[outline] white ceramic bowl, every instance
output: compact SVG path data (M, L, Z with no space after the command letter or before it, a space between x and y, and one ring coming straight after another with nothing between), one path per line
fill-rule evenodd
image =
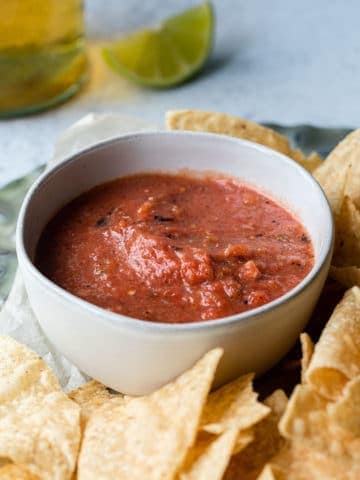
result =
M333 233L332 215L324 194L312 176L288 158L269 149L247 141L209 134L182 132L149 132L128 135L98 145L73 156L42 175L27 194L19 216L17 232L17 253L31 305L47 337L62 353L82 371L109 386L128 394L145 394L172 379L194 363L203 353L216 346L223 347L225 353L218 372L217 383L225 382L244 372L253 371L261 373L273 366L292 346L308 320L317 301L328 271L332 251ZM176 171L183 168L198 170L212 170L238 177L286 205L301 221L310 235L315 249L315 265L304 280L285 295L259 308L240 314L216 320L189 324L162 324L142 321L104 310L70 294L46 278L33 264L35 250L40 234L51 217L65 204L75 197L98 184L123 175L147 171Z

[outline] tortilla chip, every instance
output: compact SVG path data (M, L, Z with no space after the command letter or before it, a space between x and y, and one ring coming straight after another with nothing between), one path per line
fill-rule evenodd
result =
M280 431L288 441L285 447L271 459L267 467L259 478L262 479L271 478L270 473L276 472L279 476L274 475L274 478L286 478L287 480L328 479L340 480L360 478L360 440L359 435L360 423L359 419L360 399L360 376L347 384L343 395L339 401L332 403L321 396L307 385L299 385L295 389L279 425Z
M170 111L166 113L166 120L167 128L171 130L181 130L204 131L219 134L227 135L245 139L267 146L284 154L288 155L290 151L290 144L287 138L270 129L249 121L232 116L220 113L191 110L180 110L176 111Z
M306 436L299 436L296 441L303 449L305 445L310 453L315 451L318 461L322 458L323 469L326 469L326 465L331 466L330 471L337 472L337 478L360 478L360 439L355 437L332 423L326 413L320 411L308 416L308 425L305 430L310 433Z
M274 478L270 476L266 477L267 476L261 477L266 471L269 476L271 472L276 480L276 474L283 474L286 472L285 478L288 479L290 475L289 474L290 467L296 457L296 454L294 454L295 447L290 442L286 442L283 446L270 460L265 466L261 474L257 479L270 478Z
M265 466L265 467L260 475L257 480L288 480L288 475L285 470L284 470L276 465L269 464Z
M336 214L340 209L343 197L348 196L360 210L360 129L351 133L341 142L336 147L329 155L320 167L314 171L314 175L321 185L329 199Z
M284 437L291 440L293 437L310 435L310 432L305 431L307 427L311 429L312 425L308 420L308 417L316 411L325 411L328 401L319 395L308 386L302 385L298 385L295 389L289 400L287 407L279 423L279 430Z
M207 432L215 434L223 433L227 429L235 427L239 430L247 429L261 420L271 412L269 408L257 401L258 394L254 392L252 386L253 374L247 374L211 393L205 406L201 422L201 429Z
M311 449L307 449L300 445L293 445L285 448L275 457L271 461L265 468L259 478L259 480L273 479L280 480L336 480L354 480L358 477L348 476L345 472L342 466L333 461L333 459L325 455Z
M360 437L360 375L352 380L347 384L341 397L337 402L328 406L328 411L330 419L343 429L351 433L356 436Z
M78 480L100 479L146 479L173 479L183 463L188 452L195 440L202 412L222 353L222 349L215 349L206 354L192 369L181 375L178 379L146 397L134 398L126 402L122 399L116 398L108 401L93 414L86 425L78 466Z
M81 407L81 420L82 428L84 427L89 418L95 410L102 406L105 402L115 397L124 398L122 394L117 393L99 382L93 380L78 388L70 392L68 396Z
M333 461L337 468L341 468L347 471L352 471L357 465L360 470L360 438L353 435L334 422L329 411L330 403L318 394L308 386L301 385L296 388L290 400L285 413L280 422L279 427L282 434L288 439L292 441L292 445L300 446L310 451L316 451L320 456L324 456L329 461Z
M308 161L312 163L313 167L314 167L313 170L322 164L324 160L323 159L317 152L314 151L309 155L308 160Z
M315 347L315 350L305 376L308 383L318 392L327 398L333 399L337 399L340 395L347 382L360 374L360 287L354 287L346 292L342 300L335 309L330 319L324 329L319 341Z
M348 165L340 170L329 171L329 176L322 179L316 176L319 169L316 169L313 173L314 176L319 183L323 189L335 218L335 222L340 213L341 207L343 203L345 196L346 186L348 179L350 171L350 165Z
M271 413L263 420L254 427L254 441L242 451L232 458L224 476L224 480L255 480L265 465L278 451L282 449L286 442L281 436L277 425L286 407L287 399L285 393L280 390L276 390L271 396L266 399L264 403L271 408Z
M227 135L251 141L268 147L292 158L310 171L317 167L319 156L313 152L308 159L299 149L293 150L288 139L284 136L271 129L249 121L232 116L220 113L195 110L175 110L166 112L166 125L169 130L186 130L207 132Z
M286 408L288 401L288 399L284 391L280 389L277 389L270 395L264 400L264 404L270 408L273 422L275 418L280 418L283 414Z
M329 274L331 278L335 280L346 287L350 288L353 286L360 286L360 267L353 266L351 267L337 267L331 266Z
M221 480L230 460L238 434L238 430L236 427L225 430L225 432L218 436L211 435L205 432L200 432L194 446L189 453L178 477L179 480ZM251 440L251 435L248 439L249 443Z
M336 220L336 233L333 259L332 261L333 265L340 267L353 266L360 266L360 212L349 197L345 197L338 217Z
M0 457L9 460L42 479L70 479L74 469L80 440L80 408L64 394L53 374L42 359L23 345L8 337L0 337Z
M328 409L331 403L316 392L310 387L306 385L298 385L295 389L289 401L285 412L279 423L279 428L283 436L290 440L297 441L301 441L303 446L306 441L307 446L321 452L325 452L334 456L342 456L346 447L346 443L340 440L345 439L351 440L352 436L348 435L334 424L328 414Z
M301 366L301 380L303 384L305 381L305 374L307 370L311 360L313 353L314 349L314 345L309 335L305 332L300 335L300 339L302 351Z
M254 439L254 430L252 427L245 430L240 431L237 436L235 444L233 448L233 450L232 454L234 455L240 452L241 451L251 443Z
M31 473L23 467L11 463L1 468L0 469L0 480L40 480L39 477Z
M300 165L311 173L322 164L323 160L321 156L316 152L312 152L308 157L299 149L295 149L297 150L291 150L290 154L289 156L295 161L300 164Z

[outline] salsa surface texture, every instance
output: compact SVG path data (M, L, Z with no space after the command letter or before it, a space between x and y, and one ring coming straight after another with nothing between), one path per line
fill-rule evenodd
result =
M57 213L44 230L38 245L36 263L45 275L64 289L81 298L106 309L132 317L155 322L180 323L210 320L246 311L270 302L293 288L308 274L313 265L313 246L303 226L285 209L267 197L231 178L159 174L137 174L100 185L74 200Z

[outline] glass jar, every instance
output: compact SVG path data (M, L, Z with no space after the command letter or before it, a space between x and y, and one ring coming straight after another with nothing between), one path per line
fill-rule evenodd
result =
M85 52L84 35L83 0L6 0L1 4L0 27L0 117L5 118L30 113L44 109L63 101L75 93L85 80L87 71L87 61Z

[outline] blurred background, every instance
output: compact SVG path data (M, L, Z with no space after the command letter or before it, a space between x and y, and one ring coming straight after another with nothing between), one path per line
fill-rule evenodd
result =
M90 63L89 78L80 93L64 104L40 114L8 120L0 120L0 186L22 175L48 160L52 152L54 141L61 131L89 112L116 112L137 116L162 126L164 110L175 108L194 108L223 111L257 121L285 126L308 125L319 127L354 127L360 124L359 94L360 62L360 47L358 31L358 21L360 14L360 3L356 1L305 0L301 2L253 0L214 0L216 21L214 50L209 61L201 73L187 83L174 88L159 91L138 87L114 72L106 65L100 53L100 47L104 42L145 26L154 25L165 17L197 3L185 0L148 0L144 2L108 0L85 0L86 45ZM64 18L60 14L58 20L60 26Z

